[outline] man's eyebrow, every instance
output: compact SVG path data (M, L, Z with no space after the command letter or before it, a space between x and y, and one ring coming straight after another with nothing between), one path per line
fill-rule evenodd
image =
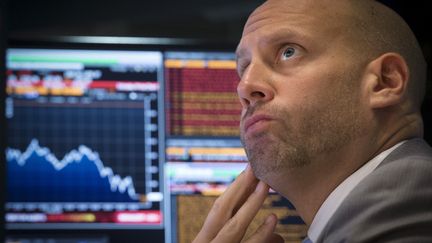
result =
M266 34L262 35L258 43L258 47L262 48L266 46L275 46L286 43L294 43L302 45L305 44L306 46L309 42L310 36L304 32L295 30L291 28L280 28L278 32L266 35ZM249 49L240 43L237 47L235 52L236 58L236 63L238 64L240 60L245 59L251 54Z
M271 35L262 35L258 43L259 46L275 45L280 44L286 42L290 42L294 43L299 42L304 42L308 40L309 39L307 34L300 32L294 30L290 28L281 28L279 32L270 34ZM246 55L247 55L248 50L240 45L238 45L235 54L236 54L236 58L237 60Z
M272 44L278 44L286 42L296 42L303 41L307 39L307 35L298 31L294 30L291 28L282 28L277 32L267 36L263 36L263 37L260 42L259 45L264 45L269 43Z

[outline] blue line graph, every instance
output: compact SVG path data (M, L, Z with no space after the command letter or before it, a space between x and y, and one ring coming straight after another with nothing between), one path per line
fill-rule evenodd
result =
M8 183L8 202L139 202L140 195L136 193L132 178L129 176L122 178L114 173L110 167L105 167L98 153L83 145L69 152L60 161L47 147L40 147L38 139L32 139L27 149L23 152L19 150L11 148L6 149Z

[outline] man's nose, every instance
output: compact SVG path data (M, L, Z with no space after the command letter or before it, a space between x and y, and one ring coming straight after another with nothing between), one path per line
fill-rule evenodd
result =
M246 70L245 70L237 87L237 92L241 103L244 108L255 105L260 102L264 103L274 98L274 87L270 83L270 78L269 71L261 64L252 64L252 62Z

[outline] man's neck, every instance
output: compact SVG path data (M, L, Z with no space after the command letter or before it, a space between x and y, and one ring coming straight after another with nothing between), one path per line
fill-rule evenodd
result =
M357 142L350 145L347 145L342 149L320 157L322 159L313 161L307 166L296 168L288 172L281 173L280 175L272 175L272 187L291 202L295 206L297 211L307 225L310 225L316 213L329 194L343 181L369 160L372 158L368 155L374 154L374 150L368 149L374 146L363 146Z

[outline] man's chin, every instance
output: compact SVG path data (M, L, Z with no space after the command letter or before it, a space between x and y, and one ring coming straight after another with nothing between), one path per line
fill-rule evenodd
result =
M277 191L273 189L275 185L277 188L278 181L280 181L280 178L284 177L284 175L278 171L271 170L263 171L259 169L258 170L258 171L254 173L258 180L265 182L266 184L270 186L270 187L273 191Z
M275 173L274 169L274 165L270 164L269 164L269 160L263 156L259 156L255 157L254 156L250 157L252 158L250 163L255 176L260 180L266 182L266 178L270 177L269 176L269 174L273 174ZM274 162L275 161L270 161L270 162Z

